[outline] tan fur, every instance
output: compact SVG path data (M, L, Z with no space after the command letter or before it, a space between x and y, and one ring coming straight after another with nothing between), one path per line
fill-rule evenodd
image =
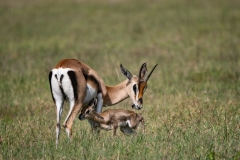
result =
M69 130L71 136L71 130L75 117L77 116L83 105L83 100L85 96L86 90L87 82L93 85L92 86L92 87L96 87L95 89L99 92L105 93L106 95L106 87L102 80L97 74L97 73L85 64L77 60L73 59L65 59L61 61L54 67L57 68L70 68L74 70L76 74L77 79L77 83L82 85L78 85L78 97L72 112L69 117L65 122L63 125L63 126ZM87 78L86 80L85 77L90 77L90 76L94 77L97 81L98 79L98 84L92 80Z
M121 131L126 134L130 134L135 133L135 131L137 128L140 122L144 125L144 118L140 115L133 111L128 110L116 109L110 109L103 111L105 112L97 113L95 112L93 103L91 104L88 105L90 106L85 107L82 109L80 114L79 117L80 120L87 119L95 122L99 124L99 128L101 129L108 130L113 130L113 137L114 135L115 137L117 128L120 127ZM130 127L127 123L128 120L130 123Z
M75 59L63 59L54 67L55 69L62 68L69 68L74 71L77 81L77 88L78 96L75 101L73 108L69 116L65 121L63 125L69 134L69 138L71 139L72 128L73 122L76 116L77 116L84 105L83 102L86 94L87 84L90 84L97 92L102 94L103 107L110 106L114 105L120 102L129 97L133 100L133 106L138 109L142 109L142 101L143 91L147 83L143 83L146 72L147 72L146 63L143 64L140 70L140 78L135 75L131 75L131 73L121 66L121 71L128 79L119 84L115 86L106 86L103 80L98 75L95 71L85 64ZM133 85L136 84L139 88L138 92L138 96L135 95L133 91ZM61 125L57 124L57 129L59 129ZM152 72L155 68L151 72L147 79L149 78ZM112 113L113 111L109 111ZM127 113L130 114L130 112ZM57 140L58 143L58 137Z

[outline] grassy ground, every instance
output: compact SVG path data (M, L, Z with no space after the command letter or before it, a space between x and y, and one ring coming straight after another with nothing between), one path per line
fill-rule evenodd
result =
M67 1L38 0L34 1L26 0L17 1L11 0L6 1L0 0L0 108L0 159L240 159L240 37L240 4L238 0L225 1L221 0L203 1L177 0L143 1L108 0L98 1L71 0ZM48 81L48 73L57 62L64 58L77 58L95 69L108 85L116 85L126 78L120 74L119 64L121 63L134 74L138 74L141 63L148 62L149 71L157 62L159 64L149 81L148 88L144 96L144 109L138 112L143 113L146 120L146 133L142 132L141 128L136 136L125 136L119 131L116 137L111 137L111 132L101 132L100 139L90 133L88 122L76 120L73 129L74 142L69 143L66 134L62 131L58 148L55 147L55 108L51 98ZM127 100L114 107L130 109L131 101ZM64 113L64 119L69 107L66 103Z

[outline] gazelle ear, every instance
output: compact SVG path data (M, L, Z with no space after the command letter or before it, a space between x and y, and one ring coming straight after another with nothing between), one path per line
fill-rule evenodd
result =
M145 76L147 72L147 63L143 63L140 69L139 74L139 81L144 81Z
M132 79L132 74L126 69L121 65L123 64L120 64L121 71L123 74L124 75L130 80Z
M144 81L147 82L151 75L154 70L158 64L156 64L151 71L147 77L148 78Z

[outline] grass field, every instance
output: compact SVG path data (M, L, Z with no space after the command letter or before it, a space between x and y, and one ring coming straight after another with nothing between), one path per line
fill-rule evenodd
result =
M0 144L0 159L145 159L240 159L240 4L239 0L204 0L200 1L180 0L111 0L107 1L81 0L56 1L50 0L23 0L19 1L9 0L0 0ZM125 136L119 130L116 137L111 137L111 132L101 131L100 138L91 134L89 124L85 121L80 121L76 119L73 128L73 143L69 142L64 131L62 130L58 149L55 145L55 126L56 122L55 107L52 101L48 81L48 74L54 65L63 58L75 58L82 61L98 72L107 85L115 85L126 79L121 73L119 67L121 63L134 74L138 74L141 64L147 61L149 71L155 64L159 63L148 83L148 88L144 96L144 108L137 112L142 113L146 120L146 130L144 134L140 127L137 136ZM118 108L131 109L131 100L129 99L113 107ZM63 119L65 119L69 107L67 103L64 108Z

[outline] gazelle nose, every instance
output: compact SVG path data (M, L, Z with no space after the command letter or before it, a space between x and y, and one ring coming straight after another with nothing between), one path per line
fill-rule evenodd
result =
M140 98L138 100L138 105L142 105L143 104L143 100L144 99Z
M132 104L132 108L134 109L135 108L135 104Z
M137 109L138 110L142 109L142 105L137 105L133 104L132 107L133 109Z
M84 119L84 115L82 114L80 114L78 118L80 119L78 120L83 120Z

